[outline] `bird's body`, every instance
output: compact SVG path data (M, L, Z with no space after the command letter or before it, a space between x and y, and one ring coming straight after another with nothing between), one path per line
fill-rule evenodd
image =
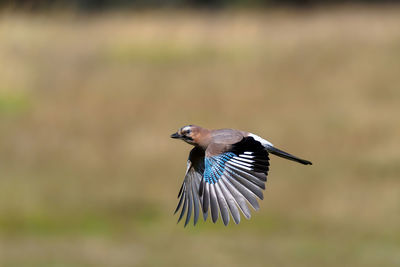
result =
M247 203L255 209L259 208L257 198L262 199L269 168L269 153L307 165L311 163L276 148L268 141L252 133L231 129L210 130L193 125L183 127L170 137L180 139L194 146L189 155L185 178L178 196L179 202L175 212L182 208L178 222L186 212L185 227L190 220L193 206L194 214L194 225L198 221L201 206L204 220L206 220L210 209L213 222L216 222L220 213L225 226L229 223L230 213L236 224L240 222L240 210L247 219L251 216Z

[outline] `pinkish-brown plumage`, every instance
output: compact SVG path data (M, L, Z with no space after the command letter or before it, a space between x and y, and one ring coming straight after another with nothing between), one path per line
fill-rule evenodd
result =
M180 139L194 146L190 153L185 178L178 196L180 200L175 213L182 207L178 221L180 221L185 213L187 214L185 223L185 227L191 218L193 206L194 214L194 225L197 222L201 206L204 220L206 220L210 208L213 222L216 222L220 214L225 225L229 224L230 214L236 223L240 222L240 210L247 219L251 216L248 204L257 210L259 206L256 198L263 199L263 192L269 169L269 153L307 165L312 163L294 156L275 147L268 141L252 133L231 129L211 130L194 125L189 125L181 128L170 137Z

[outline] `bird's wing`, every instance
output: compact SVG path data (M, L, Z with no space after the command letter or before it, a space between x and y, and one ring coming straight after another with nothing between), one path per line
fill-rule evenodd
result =
M194 147L191 151L187 163L187 168L184 180L178 195L179 201L175 213L181 209L180 215L178 221L179 222L183 217L186 213L185 227L190 220L192 213L192 207L194 211L194 225L197 223L199 215L201 202L199 195L199 189L202 178L203 180L204 166L204 150L198 147ZM206 219L207 213L203 213L204 219Z
M263 199L263 192L269 168L269 160L268 153L262 145L252 137L244 137L237 143L223 147L219 144L210 144L206 151L204 177L201 181L199 191L203 212L207 214L210 207L213 222L217 222L219 212L225 225L229 223L230 218L229 212L236 224L240 222L239 208L247 219L251 217L250 211L247 205L246 201L256 210L260 209L256 198Z

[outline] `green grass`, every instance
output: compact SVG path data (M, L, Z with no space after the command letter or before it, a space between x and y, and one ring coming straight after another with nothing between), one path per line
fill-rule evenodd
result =
M299 11L282 10L257 11L229 11L218 13L187 11L94 14L87 16L65 13L39 14L4 13L0 20L0 175L0 266L7 266L274 266L398 266L400 262L400 214L399 145L400 67L400 11L397 7L360 9L344 7L327 10ZM176 225L177 216L172 215L177 203L176 197L183 178L189 146L168 137L180 127L192 123L211 128L229 127L248 130L266 138L280 148L312 161L313 166L303 166L273 157L265 197L249 222L243 218L241 224L224 227L222 223L200 222L196 227Z
M30 106L30 104L28 96L24 94L20 93L2 93L4 94L0 94L0 114L4 116L20 115L21 113L26 112L27 112ZM13 90L5 90L8 91L15 91Z

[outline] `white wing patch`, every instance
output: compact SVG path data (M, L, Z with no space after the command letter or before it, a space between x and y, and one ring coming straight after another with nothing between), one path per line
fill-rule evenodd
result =
M246 158L251 159L255 157L256 156L251 156L243 154L240 154L239 157L244 158Z
M237 163L237 164L241 164L248 167L252 167L252 164L247 163L242 161L237 160L233 158L232 157L231 161Z
M243 165L239 164L236 163L236 162L232 160L226 163L229 165L229 164L249 171L252 171L252 169Z
M249 135L247 136L252 137L257 141L260 142L264 147L271 146L273 146L273 144L266 140L254 134L250 133L249 134Z
M256 161L248 159L241 157L233 157L233 159L237 159L244 162L250 163L254 163Z

